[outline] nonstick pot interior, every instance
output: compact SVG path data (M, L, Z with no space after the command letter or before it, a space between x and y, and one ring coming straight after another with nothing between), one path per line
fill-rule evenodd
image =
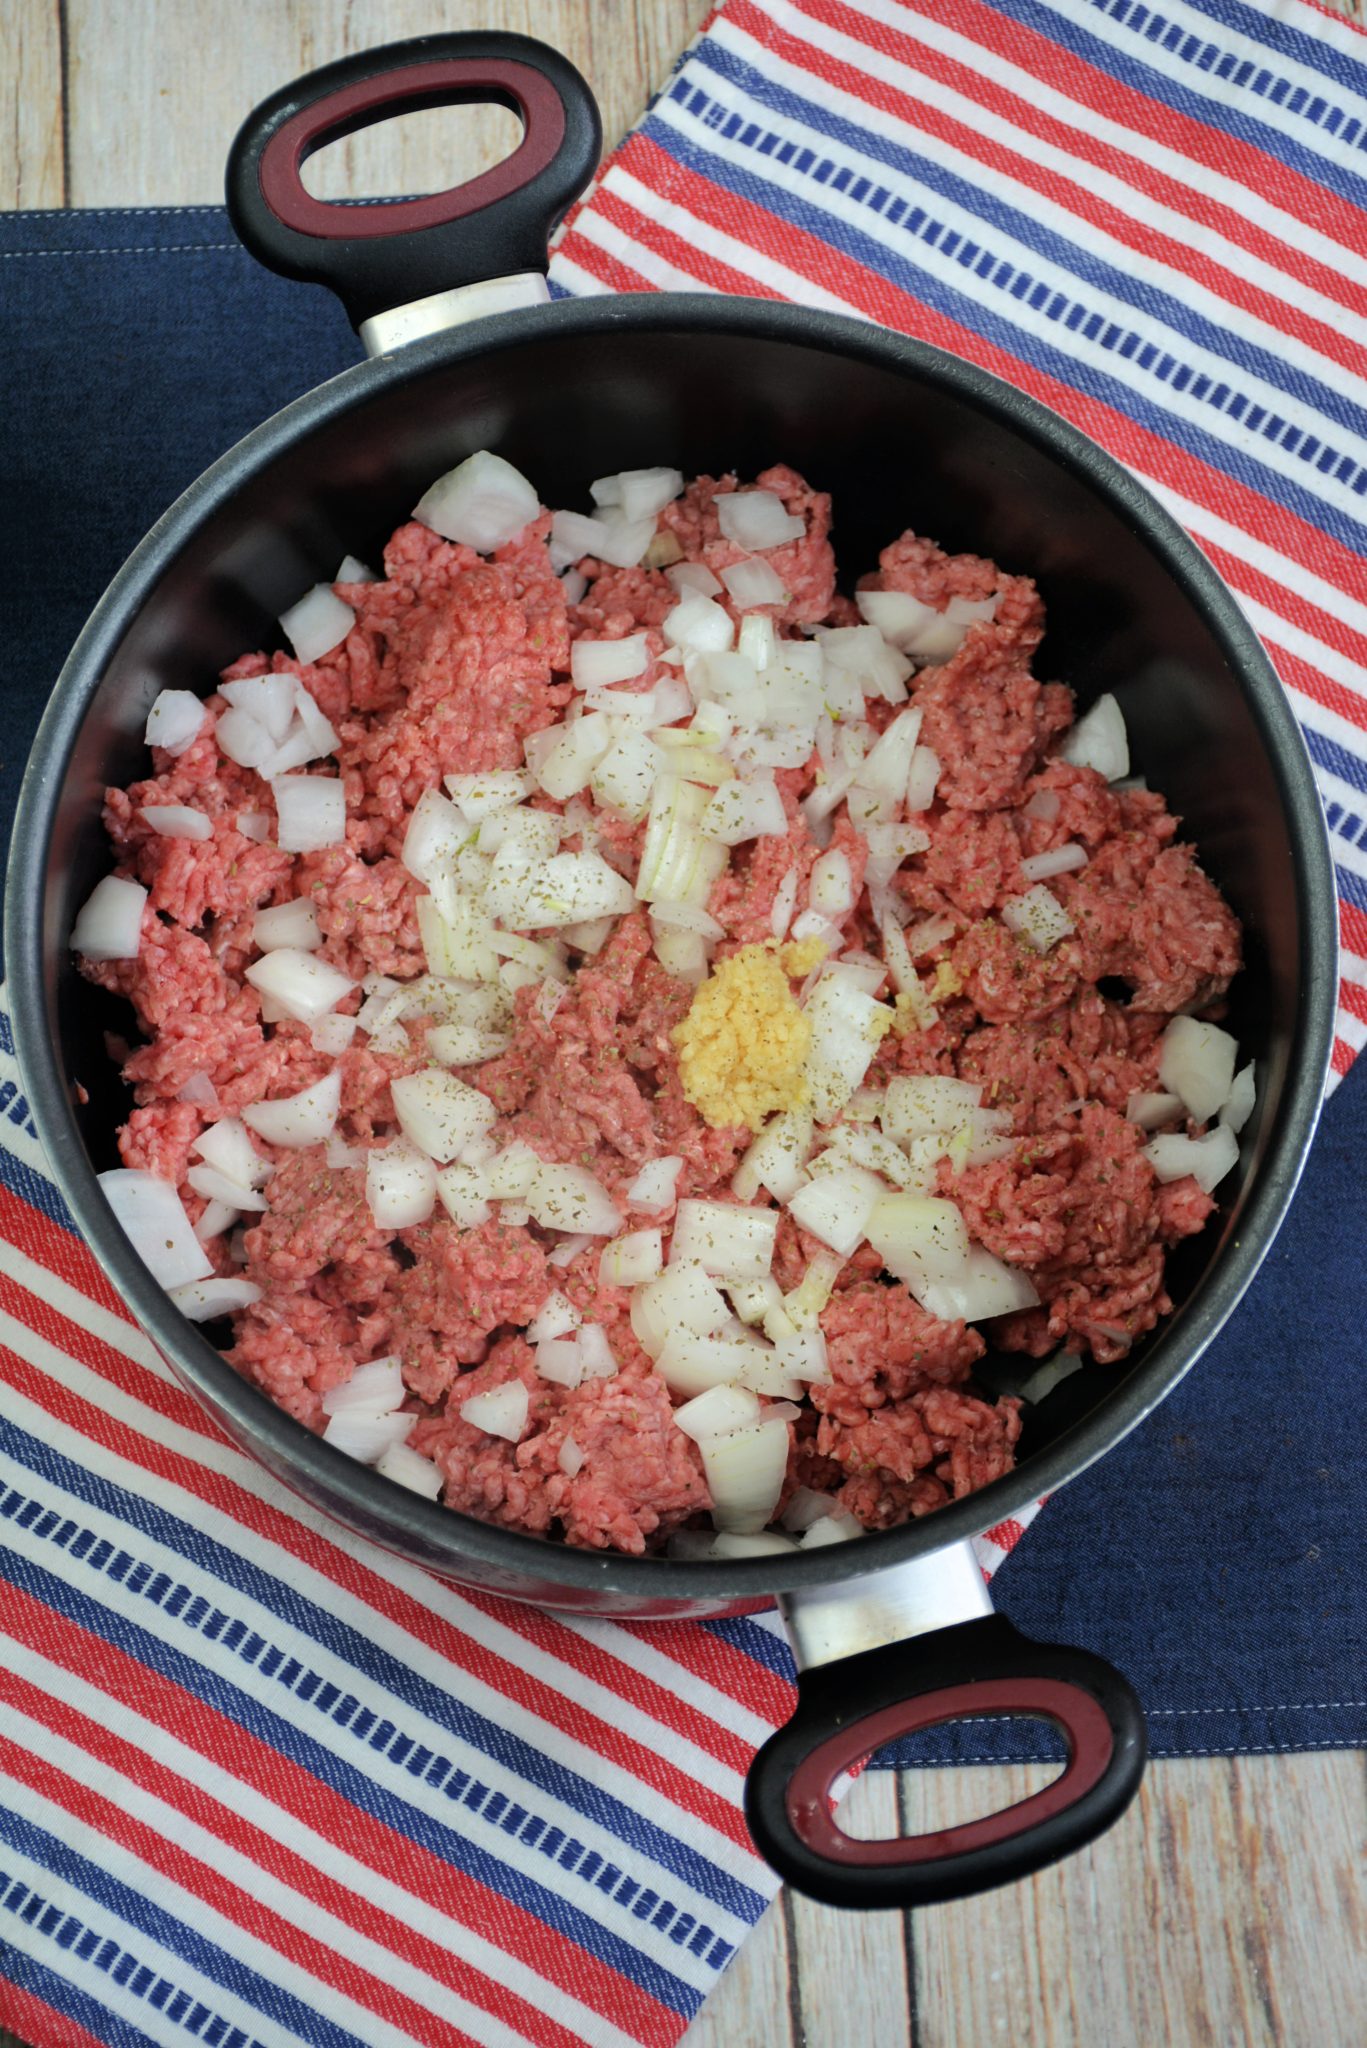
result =
M1088 442L1002 385L917 344L823 316L741 302L650 299L566 304L494 322L359 367L278 416L210 471L163 521L117 579L65 670L24 786L8 903L8 950L21 1051L43 1136L79 1223L162 1348L236 1436L300 1491L383 1543L464 1578L544 1601L658 1614L724 1606L808 1579L847 1577L984 1528L1097 1457L1156 1402L1210 1339L1255 1270L1293 1187L1315 1117L1333 1007L1333 915L1327 852L1307 764L1276 680L1227 592L1168 519ZM145 771L142 729L151 699L165 686L208 692L219 669L244 649L278 645L278 613L349 551L371 559L434 476L483 445L523 468L549 504L586 504L589 479L621 468L669 462L688 472L755 471L786 460L835 497L837 557L845 587L907 526L1038 579L1050 622L1036 672L1069 681L1083 703L1113 690L1128 719L1135 765L1164 793L1245 925L1247 966L1234 991L1229 1025L1258 1063L1260 1102L1216 1223L1171 1261L1176 1314L1122 1364L1074 1375L1028 1424L1018 1471L977 1497L903 1530L809 1556L703 1567L585 1555L475 1523L412 1499L329 1450L238 1379L208 1343L171 1310L109 1219L91 1174L115 1162L114 1131L128 1111L103 1035L129 1030L129 1012L76 977L66 946L74 912L110 861L99 818L103 789Z

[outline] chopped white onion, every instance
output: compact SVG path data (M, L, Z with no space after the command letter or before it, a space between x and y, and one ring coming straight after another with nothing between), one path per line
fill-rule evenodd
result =
M213 1276L213 1266L195 1233L174 1184L142 1170L121 1168L102 1172L97 1179L115 1217L155 1280L168 1290Z
M330 584L319 583L280 616L280 624L301 664L314 663L342 642L355 624L355 611L338 597Z
M614 513L607 517L585 515L569 511L558 511L552 517L551 538L553 546L567 566L585 556L592 556L615 567L628 568L638 565L654 537L656 524L655 516L632 519Z
M363 561L348 552L343 558L333 579L334 584L349 584L373 583L379 580L375 573Z
M415 909L423 950L430 971L439 977L478 982L492 981L498 972L498 959L493 946L491 920L477 905L460 899L446 905L452 916L444 916L431 896L417 898ZM374 1028L366 1020L363 1008L361 1019L363 1029Z
M961 1271L951 1277L924 1283L918 1298L928 1312L945 1321L975 1322L1038 1306L1039 1296L1028 1276L976 1244L969 1249Z
M444 777L446 789L461 813L473 823L479 823L492 814L520 803L530 794L529 777L521 771L505 770L476 774L449 774Z
M823 916L834 919L847 915L854 905L853 873L848 857L836 848L820 855L813 864L809 880L809 906Z
M263 995L271 998L288 1016L309 1024L330 1010L356 986L348 978L313 953L287 944L275 947L245 969L245 979Z
M771 774L745 781L735 780L728 782L713 792L699 821L699 830L706 836L729 847L759 837L787 837L788 823L781 796Z
M205 1163L187 1167L185 1178L189 1187L207 1201L226 1205L238 1212L247 1211L263 1214L268 1205L263 1194L251 1188L243 1186L217 1168Z
M1143 1149L1159 1181L1167 1183L1190 1175L1209 1194L1238 1163L1238 1142L1233 1130L1221 1122L1203 1135L1194 1138L1179 1134L1160 1134Z
M237 765L249 770L264 771L276 754L276 745L264 726L245 711L233 708L219 716L215 729L215 740L221 752Z
M515 538L539 514L539 500L534 487L510 462L489 450L480 450L437 479L425 492L414 509L413 518L450 540L487 555Z
M813 1119L809 1111L795 1110L780 1113L771 1119L747 1150L738 1164L732 1184L733 1190L743 1202L750 1202L761 1185L780 1203L787 1203L806 1180L805 1163L812 1144Z
M212 824L203 812L186 805L150 805L142 807L139 814L158 836L200 842L208 841L212 836Z
M462 1419L485 1434L496 1436L514 1443L519 1441L527 1423L530 1402L528 1388L519 1380L509 1380L501 1385L471 1397L458 1405L458 1411Z
M906 592L891 590L859 590L854 595L862 616L877 628L894 646L921 663L944 662L958 651L968 627L975 619L993 616L997 600L969 601L951 598L943 611L926 604Z
M209 1200L194 1226L195 1236L204 1244L231 1228L237 1222L240 1212L237 1207L220 1200Z
M687 1330L699 1335L713 1334L726 1320L729 1312L724 1295L700 1268L673 1264L657 1279L638 1287L633 1293L630 1314L633 1332L649 1356L658 1357L670 1335L679 1330Z
M1251 1062L1237 1073L1219 1115L1220 1122L1236 1133L1242 1130L1255 1106L1256 1096L1254 1067Z
M676 1213L670 1251L670 1264L696 1265L712 1278L763 1278L771 1268L778 1220L777 1211L751 1208L740 1204L692 1199L680 1201Z
M854 1516L841 1512L833 1515L827 1515L811 1523L799 1541L798 1547L803 1550L809 1550L861 1536L865 1533L863 1527Z
M796 1192L787 1205L791 1215L803 1229L845 1257L851 1256L861 1242L875 1205L886 1191L880 1179L874 1174L854 1166L817 1175Z
M655 519L684 489L684 479L681 471L672 468L659 467L630 470L596 480L591 486L591 494L596 505L619 508L627 519Z
M1019 1397L1031 1405L1037 1405L1062 1381L1080 1369L1084 1362L1080 1354L1061 1350L1038 1367L1018 1389Z
M487 1176L480 1166L462 1161L447 1166L438 1173L436 1183L437 1193L450 1218L462 1229L473 1229L491 1220L494 1213L488 1193Z
M885 1007L835 972L820 978L805 1007L812 1035L805 1071L817 1122L831 1121L863 1079L881 1037L880 1021L890 1015Z
M1048 888L1039 882L1022 896L1010 898L1003 904L1002 923L1037 952L1044 953L1076 929L1071 916Z
M782 1527L797 1536L817 1522L838 1513L834 1496L818 1492L800 1485L794 1492L779 1519Z
M1064 737L1058 748L1058 757L1072 764L1093 768L1110 783L1129 776L1130 759L1127 732L1124 716L1114 696L1107 693L1102 695Z
M632 822L638 822L647 814L653 788L662 767L661 748L643 731L627 729L593 765L590 781L594 796L599 803L619 812Z
M290 728L295 708L295 678L289 673L267 673L220 684L220 693L233 707L245 713L262 726L277 745L283 741Z
M483 901L489 914L518 929L542 929L563 926L607 915L622 915L636 906L632 885L595 851L559 853L533 867L499 873L500 854Z
M773 1339L775 1357L785 1373L794 1380L805 1383L826 1382L831 1378L826 1337L818 1325L786 1333L780 1332Z
M907 783L905 801L907 810L916 814L929 808L934 798L941 770L940 758L934 750L918 743L912 754Z
M257 911L252 925L252 941L262 953L270 952L282 947L304 952L313 952L323 944L323 937L312 902L306 897L299 897L285 903Z
M733 643L734 629L731 617L724 607L695 589L686 589L678 604L664 617L661 629L667 643L693 653L713 654L728 651Z
M750 1390L719 1384L686 1402L674 1412L674 1422L685 1434L700 1444L708 1438L727 1433L757 1421L761 1412L758 1399Z
M960 1278L967 1267L970 1248L966 1227L958 1207L948 1200L899 1192L884 1195L876 1204L867 1224L867 1234L888 1270L920 1300L927 1286Z
M1227 1101L1233 1085L1238 1046L1234 1036L1217 1026L1186 1015L1173 1016L1160 1041L1159 1077L1163 1087L1180 1096L1194 1120L1205 1122Z
M597 1323L585 1323L579 1328L578 1339L585 1377L614 1377L617 1372L617 1362L605 1329Z
M802 518L788 513L781 499L775 494L761 489L717 494L713 502L723 537L752 552L767 550L805 537L806 527Z
M401 1129L410 1142L430 1158L442 1162L454 1161L471 1140L492 1128L497 1113L486 1096L442 1067L428 1067L410 1075L395 1077L390 1084L390 1093Z
M330 1170L339 1170L364 1166L367 1154L365 1147L350 1145L333 1133L326 1141L325 1162Z
M778 885L771 908L770 925L772 935L781 941L786 935L795 909L799 883L798 869L794 866L788 870Z
M542 1339L534 1344L535 1369L539 1376L553 1383L572 1388L579 1386L584 1378L584 1360L582 1348L576 1334L564 1337Z
M237 1117L224 1117L206 1129L190 1148L207 1163L239 1188L251 1191L259 1189L269 1181L274 1171L272 1163L256 1151L244 1122Z
M269 813L260 811L238 812L235 822L236 830L245 838L255 843L264 843L269 839L270 823Z
M625 1199L630 1206L649 1213L662 1213L673 1208L677 1183L684 1162L681 1156L669 1155L648 1162L625 1190Z
M488 1193L497 1200L521 1200L527 1195L541 1163L539 1156L525 1143L515 1140L499 1153L485 1168Z
M788 1421L767 1418L724 1434L709 1434L698 1441L712 1503L714 1523L720 1530L745 1534L758 1534L770 1519L777 1504L786 1473L790 1444ZM715 1390L736 1393L736 1389Z
M582 1468L585 1461L585 1455L572 1436L567 1436L563 1439L557 1458L558 1467L570 1478L575 1477Z
M342 1414L330 1418L323 1432L323 1441L359 1462L376 1465L392 1447L403 1444L417 1418L411 1414L396 1413L384 1415Z
M337 778L290 774L270 781L278 818L278 844L285 851L306 852L344 843L346 834L346 808L344 784Z
M599 1263L599 1285L606 1287L632 1287L653 1280L663 1271L664 1264L661 1229L649 1228L629 1233L604 1247Z
M71 949L94 962L137 958L140 949L143 915L148 896L147 889L133 881L111 875L99 881L77 916L71 934Z
M438 1465L403 1441L388 1446L377 1461L375 1469L382 1476L425 1498L435 1500L440 1494L445 1479Z
M357 1367L349 1380L329 1389L321 1398L322 1410L329 1415L348 1413L389 1414L401 1408L406 1392L400 1359L390 1354Z
M1125 1117L1147 1131L1156 1130L1179 1117L1185 1117L1186 1112L1180 1097L1171 1092L1136 1091L1127 1098Z
M449 798L436 789L427 789L421 796L410 817L400 858L404 867L418 880L430 884L434 876L449 865L469 839L473 829L471 823Z
M623 1220L609 1194L593 1174L581 1167L537 1161L525 1196L532 1218L543 1227L597 1236L610 1236L621 1228Z
M529 1342L535 1344L543 1340L560 1338L570 1335L579 1328L583 1319L581 1313L567 1296L558 1291L552 1291L543 1303L535 1318L527 1325L526 1336Z
M633 680L646 672L650 660L645 632L639 632L617 639L593 639L582 637L576 639L571 648L571 677L576 687L584 691L592 686L605 687Z
M334 1128L340 1108L341 1070L334 1071L293 1096L247 1106L242 1111L242 1121L268 1142L288 1148L302 1148L325 1140Z
M366 1200L376 1229L404 1229L425 1221L432 1214L437 1194L437 1169L431 1158L404 1136L385 1147L369 1150L366 1161Z
M665 569L666 577L681 598L687 590L709 597L716 597L723 587L717 578L704 564L696 562L682 562Z
M190 691L164 688L158 695L149 710L144 737L148 747L158 747L175 757L183 754L200 732L207 714L204 703Z
M751 556L721 570L721 579L738 611L748 611L764 606L785 604L788 596L786 587L770 563L757 556Z
M1054 849L1023 858L1020 863L1021 871L1027 881L1033 883L1045 881L1053 876L1077 870L1087 865L1088 856L1084 846L1070 842Z
M903 1144L916 1136L953 1133L981 1103L982 1084L937 1075L895 1076L887 1086L881 1117L883 1129L891 1137Z

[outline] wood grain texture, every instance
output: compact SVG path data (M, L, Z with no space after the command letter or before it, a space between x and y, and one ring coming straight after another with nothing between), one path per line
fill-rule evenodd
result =
M1335 1753L1156 1763L1134 1809L1113 1833L1071 1862L991 1897L904 1916L843 1914L788 1896L771 1909L687 2035L684 2048L1161 2048L1358 2048L1367 2038L1367 1943L1362 1882L1367 1796L1360 1756ZM217 201L227 140L257 98L310 66L383 40L444 28L491 26L529 31L560 45L595 83L609 147L638 115L707 11L707 0L410 0L236 0L65 0L65 40L59 0L0 0L0 205L182 205ZM422 118L353 139L323 165L318 189L335 196L431 189L473 174L501 154L512 134L504 119L463 110L458 124ZM1032 1790L1044 1772L1003 1768L906 1774L870 1773L853 1788L849 1813L877 1830L940 1826ZM1361 13L1363 0L1329 0L1347 14ZM0 2027L0 2048L19 2047Z
M62 32L59 0L0 0L0 206L11 209L57 207L67 202L64 164Z
M159 0L66 0L69 51L70 205L219 202L226 146L242 117L265 95L311 68L375 44L425 33L492 27L536 35L560 48L593 81L603 114L605 146L616 145L709 9L701 0L450 0L438 9L428 0L388 0L366 6L347 0L235 0L231 8ZM447 115L415 116L348 140L334 149L327 196L432 190L463 181L505 154L516 133L510 117L495 110L459 109ZM212 69L212 119L204 103L205 79Z

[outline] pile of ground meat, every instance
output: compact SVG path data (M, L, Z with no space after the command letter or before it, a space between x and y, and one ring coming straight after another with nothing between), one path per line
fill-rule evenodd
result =
M205 1245L215 1272L256 1289L223 1341L231 1362L313 1430L328 1426L324 1398L371 1360L400 1360L413 1450L435 1463L448 1508L579 1545L642 1553L712 1529L707 1460L674 1417L682 1405L633 1329L632 1290L599 1277L606 1236L570 1237L529 1217L524 1201L493 1201L487 1221L462 1226L437 1199L425 1219L397 1229L372 1220L365 1159L399 1132L390 1084L432 1066L427 1017L408 1017L376 1047L279 1013L247 979L258 912L305 898L322 937L313 955L353 983L334 1014L354 1018L378 986L429 972L416 906L427 891L401 858L416 805L446 777L524 770L528 742L573 712L572 646L644 633L649 661L628 692L687 673L663 630L685 593L711 581L721 611L772 619L781 640L864 623L853 582L838 592L829 499L785 466L742 486L776 498L802 533L762 550L785 595L742 612L720 574L749 556L720 526L717 505L738 480L698 478L663 507L640 565L620 568L587 553L567 568L547 511L485 555L415 519L393 533L378 577L334 586L354 619L332 648L309 663L282 652L245 654L222 678L296 677L334 730L336 748L301 771L343 785L345 840L304 853L280 850L271 780L229 758L214 737L228 701L210 694L202 728L176 754L154 746L148 779L107 793L105 818L120 875L148 891L136 958L83 962L88 978L132 1004L139 1041L122 1065L136 1104L118 1139L123 1162L174 1185L193 1225L211 1206L187 1179L207 1128L340 1074L340 1108L329 1140L300 1147L258 1139L266 1207L217 1222ZM977 1165L948 1149L934 1168L934 1192L957 1203L972 1241L1027 1278L1038 1304L975 1325L930 1314L864 1241L807 1303L826 1364L795 1401L758 1400L788 1430L788 1469L766 1524L829 1519L832 1534L889 1527L979 1489L1011 1469L1022 1403L989 1395L973 1377L987 1351L1118 1359L1167 1312L1166 1251L1204 1225L1215 1201L1191 1176L1159 1180L1133 1099L1160 1095L1160 1044L1174 1014L1214 1018L1239 961L1239 927L1157 793L1061 756L1075 714L1071 690L1031 671L1045 619L1032 581L909 533L893 538L857 591L904 593L945 616L953 598L968 621L952 653L902 662L906 684L863 705L872 738L910 706L938 772L927 808L896 814L925 838L872 893L864 875L869 843L843 801L817 821L802 806L832 775L830 748L773 771L786 829L736 843L708 894L707 975L749 946L784 958L793 1001L805 1002L826 946L808 938L779 956L783 904L800 919L822 849L847 855L855 900L825 920L883 1007L849 1111L865 1119L895 1077L942 1075L981 1084L983 1105L1009 1113L1008 1144ZM502 976L510 1017L502 1050L456 1070L494 1108L496 1142L590 1170L631 1231L655 1226L667 1254L678 1201L727 1201L756 1124L709 1122L684 1083L680 1031L700 993L698 975L672 971L646 902L597 931L536 929L565 969L553 987L525 971ZM532 786L528 803L560 817L563 847L593 846L628 883L637 876L645 825L582 793L559 802ZM556 1292L606 1338L611 1361L571 1386L543 1377L527 1330ZM1082 851L1047 883L1069 929L1041 949L1001 915L1031 888L1021 861L1062 848ZM780 1209L771 1275L790 1304L824 1246ZM516 1438L487 1431L461 1413L472 1398L516 1381L528 1392ZM890 912L916 958L914 1001L877 979ZM635 1214L627 1192L652 1160L682 1161L665 1207ZM147 807L198 812L208 836L168 836L148 822ZM1168 1131L1199 1133L1202 1123L1169 1097Z

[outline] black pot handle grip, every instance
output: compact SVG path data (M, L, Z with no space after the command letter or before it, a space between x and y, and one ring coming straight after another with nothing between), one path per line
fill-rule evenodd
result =
M1140 1701L1125 1679L1101 1658L1085 1651L1030 1640L999 1615L989 1615L802 1671L795 1715L757 1752L746 1784L746 1815L756 1846L779 1874L799 1891L831 1905L853 1908L915 1907L960 1898L1029 1875L1089 1843L1120 1817L1138 1789L1148 1751ZM949 1720L986 1714L1044 1717L1062 1730L1069 1754L1063 1774L1045 1789L995 1814L928 1835L861 1841L840 1828L830 1790L836 1778L886 1743Z
M230 148L225 191L232 225L252 255L283 276L327 285L342 301L355 327L382 312L458 287L548 267L548 239L597 166L602 129L594 95L577 69L555 50L534 39L510 33L455 32L411 39L341 59L274 93L248 116ZM465 184L419 198L358 206L321 201L304 190L302 164L323 145L393 115L440 106L480 102L500 103L520 115L525 133L510 157Z

